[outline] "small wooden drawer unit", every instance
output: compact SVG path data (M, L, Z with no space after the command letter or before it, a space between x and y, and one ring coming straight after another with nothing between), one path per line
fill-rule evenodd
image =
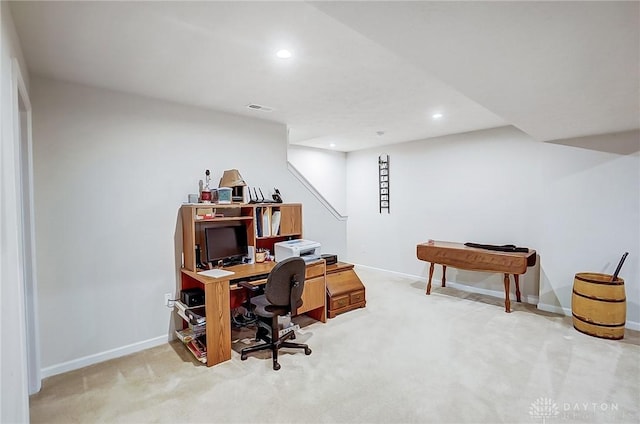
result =
M339 314L358 308L365 307L366 303L365 288L361 281L353 269L355 265L339 262L336 264L327 266L327 275L326 279L327 289L327 314L328 318L332 318Z
M325 307L325 294L326 290L325 269L325 262L321 260L307 265L305 276L304 290L302 296L303 305L296 311L296 314L308 313L309 311L317 309L319 311L317 315L308 314L314 318L322 322L326 322Z

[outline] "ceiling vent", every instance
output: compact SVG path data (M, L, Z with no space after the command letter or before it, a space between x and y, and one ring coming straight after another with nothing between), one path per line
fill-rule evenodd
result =
M247 108L253 110L257 110L265 112L269 112L273 111L273 108L257 104L249 104L248 103Z

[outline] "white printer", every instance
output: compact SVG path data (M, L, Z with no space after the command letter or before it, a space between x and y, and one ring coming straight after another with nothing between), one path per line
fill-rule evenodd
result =
M275 262L279 262L290 257L302 257L307 263L321 258L320 248L321 250L321 244L313 241L301 239L295 239L297 240L292 240L274 243Z

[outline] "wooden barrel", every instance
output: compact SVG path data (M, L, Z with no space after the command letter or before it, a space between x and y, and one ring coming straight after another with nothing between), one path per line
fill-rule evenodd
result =
M586 334L597 337L617 340L623 338L626 319L626 301L624 285L624 280L618 277L615 281L611 281L612 275L596 273L579 273L575 275L573 288L572 303L573 324L575 329Z

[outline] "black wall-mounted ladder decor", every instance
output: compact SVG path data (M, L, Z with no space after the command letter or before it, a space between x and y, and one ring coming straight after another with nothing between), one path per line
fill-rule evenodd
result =
M386 209L387 213L390 213L390 203L389 180L389 155L380 155L378 159L379 171L379 212L382 213L383 209Z

